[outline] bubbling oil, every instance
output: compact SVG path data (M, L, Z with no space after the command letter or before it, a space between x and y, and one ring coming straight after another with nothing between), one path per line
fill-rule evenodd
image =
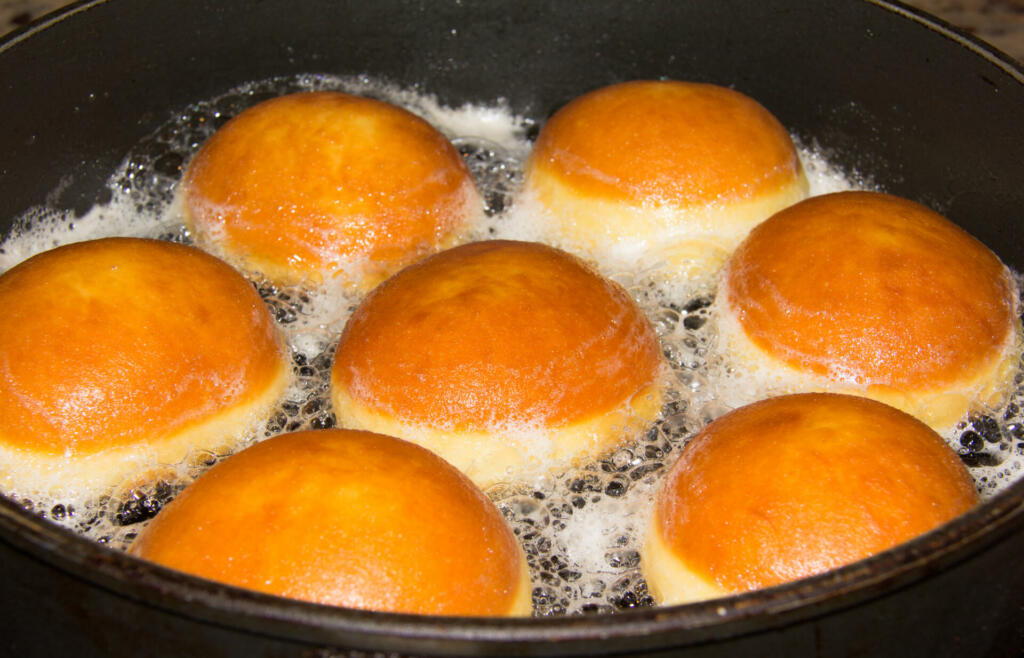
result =
M710 318L715 292L712 282L674 283L658 263L641 263L631 269L614 269L595 263L604 274L621 284L644 310L658 334L670 370L662 413L654 424L614 453L565 473L548 475L532 482L496 484L485 491L504 514L524 548L531 571L535 615L603 613L653 604L640 572L640 546L659 481L690 437L712 420L731 410L720 402L723 387L733 385L724 358L716 351L718 338ZM33 254L69 242L115 235L146 236L190 244L177 192L183 170L200 145L227 120L249 106L278 95L302 91L339 90L396 103L423 117L451 138L469 166L485 199L485 215L472 232L471 239L506 238L542 240L517 213L516 196L537 122L514 114L502 103L446 108L429 96L364 77L305 75L254 82L182 110L135 148L109 180L111 200L79 218L54 209L38 208L21 217L0 250L0 268L6 269ZM262 426L235 450L282 432L332 427L336 424L328 395L333 349L346 321L361 300L347 289L277 287L255 277L253 281L288 340L294 373L293 384ZM191 481L229 455L197 450L180 464L158 465L145 485L128 484L97 500L38 500L14 492L9 495L30 511L112 547L125 550L146 522ZM1019 478L1024 460L1024 376L1018 368L1014 389L1003 406L970 415L946 439L968 467L983 498L990 498ZM797 144L813 194L877 187L869 178L831 166L819 147Z

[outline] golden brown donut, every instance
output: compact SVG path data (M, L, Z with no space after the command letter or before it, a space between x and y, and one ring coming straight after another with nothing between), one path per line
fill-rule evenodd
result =
M661 353L653 328L626 292L565 252L536 243L505 241L471 243L437 254L400 272L376 289L359 307L347 323L335 355L331 381L333 407L341 424L402 437L434 450L484 488L496 482L597 457L624 440L659 412Z
M961 419L973 401L997 402L1019 356L1015 285L1007 268L984 245L938 214L913 202L877 192L844 192L809 199L775 215L753 231L728 262L720 282L722 351L745 369L762 371L770 385L781 392L821 390L862 394L903 409L942 431Z
M253 286L228 265L195 248L154 240L108 238L63 246L32 257L0 276L0 409L0 482L5 491L23 494L87 496L101 494L137 471L158 464L177 464L192 450L215 450L241 440L279 398L291 373L275 323Z
M766 109L744 94L716 85L676 81L634 81L605 87L581 96L558 111L544 125L526 164L525 197L541 211L546 232L567 248L603 261L635 263L637 255L664 260L681 273L696 276L713 274L752 227L775 212L805 197L809 188L794 146L785 129Z
M278 435L232 456L200 477L172 502L141 532L129 550L136 556L212 580L272 594L325 604L382 611L448 615L496 616L527 615L531 610L531 588L524 553L497 508L463 475L429 451L396 438L349 430L321 430Z
M469 221L482 213L482 202L467 168L452 144L427 122L405 110L381 101L337 92L297 93L266 101L244 111L220 128L202 147L189 166L183 183L187 220L199 244L247 271L257 271L278 283L318 282L335 277L358 288L368 289L395 270L431 252L455 244Z
M643 569L652 595L661 604L675 604L729 595L788 582L846 565L916 537L977 505L978 499L972 479L956 455L935 432L913 417L881 403L859 397L829 394L802 394L769 399L733 411L711 423L688 444L666 478L657 497L642 556Z

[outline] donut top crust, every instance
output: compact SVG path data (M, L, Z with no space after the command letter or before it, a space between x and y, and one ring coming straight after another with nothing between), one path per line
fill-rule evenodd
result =
M273 594L325 604L384 611L462 615L511 615L526 566L520 548L497 508L461 474L430 451L392 437L349 430L321 430L279 435L234 455L204 474L158 514L130 548L134 555L213 580Z
M655 522L666 544L691 568L730 592L746 591L806 577L859 560L917 536L974 507L978 501L971 477L955 455L937 434L911 416L877 402L853 396L826 394L803 394L770 399L741 408L714 421L690 442L668 475L657 498Z
M226 408L263 394L284 368L282 350L273 320L253 286L228 265L194 248L156 240L111 238L67 245L33 256L0 276L0 306L5 310L0 332L0 442L8 446L59 456L69 452L82 455L139 442L154 442L207 419Z
M519 424L553 426L615 410L655 380L662 360L656 334L639 308L620 286L607 280L572 255L535 242L489 241L468 244L443 252L403 270L376 289L349 319L339 344L332 372L332 386L343 386L353 398L400 419L452 429L496 430Z
M778 213L754 229L726 264L722 287L728 303L750 340L762 349L794 367L848 382L927 389L956 382L999 357L1015 334L1014 287L1006 268L990 250L951 222L920 204L881 193L845 192L811 198Z
M799 159L788 133L772 114L751 98L730 89L710 84L675 81L633 81L600 88L577 98L555 113L542 127L527 166L558 177L582 193L601 198L620 199L639 204L699 205L750 198L786 185L802 175Z
M186 172L184 186L189 217L201 240L220 245L218 249L278 280L314 279L368 259L390 271L440 247L479 207L470 206L478 198L470 173L455 148L439 131L412 113L382 101L335 92L316 92L287 95L260 103L227 122L203 145Z

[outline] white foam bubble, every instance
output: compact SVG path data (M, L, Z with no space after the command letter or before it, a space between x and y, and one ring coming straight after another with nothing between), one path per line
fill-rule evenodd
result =
M837 167L829 160L825 150L818 144L807 145L794 137L800 159L809 183L809 195L814 196L851 190L874 191L880 191L879 186L868 176L858 171L847 171Z

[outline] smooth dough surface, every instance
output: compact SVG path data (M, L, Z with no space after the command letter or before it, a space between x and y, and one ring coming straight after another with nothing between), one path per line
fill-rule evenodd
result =
M960 420L972 402L996 403L1016 364L1020 344L1016 315L1016 285L1007 269L990 250L947 219L919 204L890 195L870 192L845 192L811 198L777 214L754 230L729 260L720 283L722 352L747 367L775 373L795 389L861 393L904 409L941 430Z
M802 394L769 399L735 410L711 423L686 446L658 493L643 557L644 571L652 593L660 603L675 604L777 585L846 565L916 537L974 507L979 500L971 477L956 455L935 432L916 419L887 405L860 397L829 394Z
M257 104L226 123L204 144L187 169L184 183L187 217L200 244L242 268L257 271L280 283L315 282L338 277L357 288L368 289L401 266L458 241L468 221L482 213L482 203L466 165L447 138L425 121L403 109L381 101L337 92L313 92L287 95Z
M228 265L195 248L154 240L108 238L63 246L28 259L0 276L0 305L6 310L0 328L0 453L5 489L62 489L99 492L146 464L175 464L191 450L215 449L239 440L279 397L290 376L281 339L269 312L252 285Z
M808 188L795 147L785 129L764 107L743 94L717 85L676 81L634 81L604 87L577 98L554 114L543 126L526 165L525 195L544 215L549 231L568 247L603 260L635 257L637 252L656 254L694 275L717 270L726 256L753 226L776 211L806 197Z
M490 240L454 248L409 267L377 288L352 315L339 342L332 371L332 396L335 412L343 424L398 435L431 447L483 486L531 463L563 466L585 456L596 456L622 440L636 424L651 420L660 411L659 378L662 360L656 334L638 307L624 290L563 251L535 243Z
M475 486L442 459L417 446L391 437L348 430L321 430L278 435L230 457L200 477L155 517L130 548L134 555L206 578L268 593L325 604L382 611L448 615L497 616L530 614L532 594L524 554L497 508Z

